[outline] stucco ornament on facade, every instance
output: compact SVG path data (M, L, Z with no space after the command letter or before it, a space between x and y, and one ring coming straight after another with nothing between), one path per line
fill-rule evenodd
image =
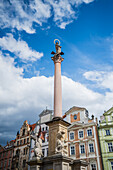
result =
M56 155L57 153L61 153L63 155L67 156L68 154L67 148L67 144L64 138L65 132L66 131L60 130L62 131L58 131L56 142L56 146L55 151Z
M41 159L42 155L43 157L42 150L42 141L37 134L35 135L31 135L31 138L34 139L35 143L34 150L34 157L37 157L37 159Z

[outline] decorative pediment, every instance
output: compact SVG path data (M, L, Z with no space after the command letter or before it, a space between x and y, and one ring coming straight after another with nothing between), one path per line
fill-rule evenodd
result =
M69 126L68 129L73 129L74 128L81 127L82 129L83 123L79 122L75 122Z

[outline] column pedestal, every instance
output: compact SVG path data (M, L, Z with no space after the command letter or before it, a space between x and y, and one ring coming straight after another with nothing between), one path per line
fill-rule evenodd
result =
M49 149L48 147L49 154L48 152L49 156L50 156L55 154L55 150L56 146L57 135L59 131L64 131L65 133L64 139L66 140L67 138L67 127L71 124L65 121L61 118L60 117L56 117L54 118L53 119L53 120L46 123L49 127ZM67 148L67 153L68 151L68 146Z

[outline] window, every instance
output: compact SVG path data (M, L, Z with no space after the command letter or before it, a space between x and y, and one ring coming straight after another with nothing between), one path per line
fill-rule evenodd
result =
M4 152L3 152L3 156L4 158L6 153Z
M12 155L12 151L10 151L10 157Z
M113 170L113 162L111 162L111 169Z
M85 145L80 145L80 150L81 154L84 154L85 152Z
M89 150L90 152L94 152L94 147L92 142L90 145L89 143Z
M79 131L79 138L83 138L83 131Z
M0 158L2 158L2 153L0 153Z
M24 140L24 144L25 144L26 140L25 138Z
M19 156L20 151L18 148L16 151L17 156L18 154Z
M47 143L49 140L49 134L47 132L47 138L46 136L47 139Z
M47 155L48 157L48 148L46 149Z
M44 131L44 127L43 126L42 131Z
M26 155L28 152L28 148L26 148Z
M11 162L11 160L9 158L8 166L10 166Z
M6 169L7 161L7 160L5 160L4 166Z
M1 160L1 169L3 166L3 162Z
M23 167L27 166L26 165L26 160L23 160Z
M23 129L23 133L22 136L26 135L25 134L25 129Z
M16 162L16 168L18 168L18 162Z
M23 150L23 154L25 155L25 147Z
M70 132L70 140L73 140L74 138L74 132Z
M92 136L92 129L88 129L87 131L87 135L90 136Z
M108 128L106 131L106 135L109 136L110 134L110 130Z
M96 170L96 164L91 164L91 170Z
M19 141L17 141L17 146L19 146Z
M113 148L112 143L108 143L108 146L109 152L113 152Z
M20 140L20 145L22 145L22 140Z
M42 153L44 157L45 155L45 149L42 149Z
M29 143L29 138L27 138L27 143Z
M75 155L75 146L70 146L70 155Z
M46 125L46 130L47 132L48 128Z

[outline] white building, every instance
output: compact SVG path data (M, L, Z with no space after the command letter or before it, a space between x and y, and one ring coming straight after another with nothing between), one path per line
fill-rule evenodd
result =
M36 126L33 132L34 135L39 132L39 131L41 127L41 131L43 135L42 146L42 152L44 157L46 157L48 154L48 142L49 132L49 128L45 123L51 120L52 120L53 116L53 111L51 110L45 109L47 110L43 110L39 116L39 120L37 121ZM35 140L31 139L31 143L30 154L30 158L31 160L34 154L33 151L34 145L34 141Z

